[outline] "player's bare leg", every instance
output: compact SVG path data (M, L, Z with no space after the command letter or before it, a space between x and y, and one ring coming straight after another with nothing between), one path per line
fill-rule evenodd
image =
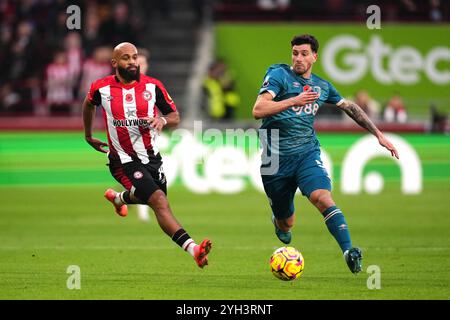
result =
M172 236L175 232L181 228L181 226L178 222L173 215L168 201L166 196L162 190L156 190L150 197L148 200L148 205L154 210L156 217L157 221L161 228L167 235Z
M345 260L351 272L356 273L360 272L362 268L362 254L360 249L352 246L347 224L341 210L336 206L329 190L324 189L320 189L312 192L309 198L310 202L320 211L323 216L328 229L337 241L343 252Z
M290 231L290 229L294 226L295 220L295 213L288 218L286 219L276 219L275 217L275 221L278 228L283 231L286 232Z
M201 244L197 245L194 240L190 238L190 237L175 218L172 212L166 196L162 190L156 190L150 197L148 200L148 205L154 210L158 223L163 231L175 242L186 251L188 251L194 258L198 266L202 268L208 264L208 258L207 256L210 251L212 246L211 241L207 239L203 240ZM130 198L137 201L133 194Z
M292 238L291 229L294 225L295 221L295 213L289 217L285 219L277 219L273 214L272 217L272 221L275 227L275 232L280 241L281 241L286 244L290 243Z
M320 189L312 192L309 198L310 201L321 213L327 209L332 206L335 206L335 203L332 198L331 193L329 190L324 189Z

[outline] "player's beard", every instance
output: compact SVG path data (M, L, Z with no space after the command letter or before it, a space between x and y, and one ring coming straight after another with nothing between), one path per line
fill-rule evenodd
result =
M300 65L294 67L294 70L298 75L302 75L306 73L309 69L307 65L303 64L303 65L300 66Z
M118 72L121 77L127 82L131 82L135 80L138 81L139 81L140 77L140 66L137 66L135 71L128 70L130 69L128 68L123 68L119 66L118 67Z

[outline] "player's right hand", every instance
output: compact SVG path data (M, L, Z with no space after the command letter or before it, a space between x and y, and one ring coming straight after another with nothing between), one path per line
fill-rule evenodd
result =
M391 156L395 157L395 158L399 159L399 155L397 150L391 142L382 134L380 134L380 135L378 138L380 145L384 147L391 152Z
M150 127L156 129L159 134L162 130L165 124L161 117L147 117L145 118L140 118L146 121Z
M96 150L103 153L107 153L109 151L107 150L102 148L107 147L108 147L108 144L98 139L91 137L86 137L86 142L90 145Z
M293 105L298 106L303 106L303 105L312 103L319 98L319 94L310 90L309 91L305 91L296 96L292 98L291 97Z

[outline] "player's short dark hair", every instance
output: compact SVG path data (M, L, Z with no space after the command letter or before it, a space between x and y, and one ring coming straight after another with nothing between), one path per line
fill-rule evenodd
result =
M310 44L311 48L314 53L317 53L319 48L319 44L317 40L314 36L307 34L305 34L301 35L295 35L291 42L291 46L306 44Z

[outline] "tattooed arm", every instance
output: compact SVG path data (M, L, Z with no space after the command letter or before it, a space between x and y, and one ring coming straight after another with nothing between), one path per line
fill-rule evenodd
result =
M342 110L349 116L357 123L362 127L374 135L378 138L381 133L375 125L369 118L365 112L354 102L349 100L345 100L337 107Z
M355 102L349 100L345 100L337 106L342 110L363 128L374 135L378 140L380 144L391 152L391 155L399 159L398 153L396 149L393 145L374 124L367 115Z

